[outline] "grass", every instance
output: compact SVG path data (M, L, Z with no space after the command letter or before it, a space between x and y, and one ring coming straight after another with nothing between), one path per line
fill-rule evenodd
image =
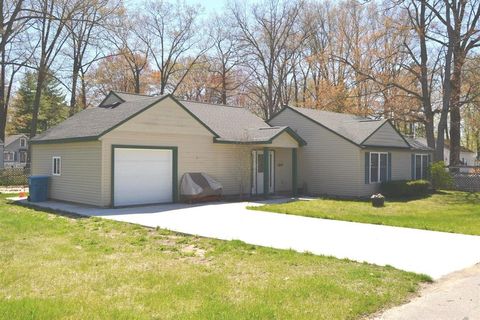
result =
M430 281L428 277L397 270L391 267L381 267L332 258L253 246L237 241L222 241L177 234L158 229L149 229L134 225L95 218L68 217L30 209L7 203L3 194L0 199L0 319L252 319L356 319L404 301L419 288L421 282Z
M384 208L373 208L369 201L357 201L326 199L322 199L310 201L298 201L282 204L265 205L260 207L251 207L250 209L330 219L396 226L475 235L480 235L480 193L473 194L464 192L448 191L442 191L425 198L409 200L386 201Z

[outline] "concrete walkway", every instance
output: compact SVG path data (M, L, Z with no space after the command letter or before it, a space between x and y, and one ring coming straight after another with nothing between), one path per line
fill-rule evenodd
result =
M37 204L41 207L88 216L92 216L138 224L150 227L159 227L183 233L226 240L237 239L251 244L282 249L291 249L301 252L310 252L314 254L331 256L380 265L390 265L403 270L426 274L436 279L455 271L470 267L480 261L480 237L395 227L330 220L247 210L246 205L259 205L263 202L253 203L242 202L236 203L214 203L195 205L175 204L116 209L100 209L51 201ZM288 201L289 198L275 201Z
M456 272L444 277L437 282L427 287L420 292L420 296L414 299L410 302L404 305L390 309L381 315L372 318L376 320L423 320L427 319L444 320L458 319L459 320L469 320L480 319L480 264L470 268Z

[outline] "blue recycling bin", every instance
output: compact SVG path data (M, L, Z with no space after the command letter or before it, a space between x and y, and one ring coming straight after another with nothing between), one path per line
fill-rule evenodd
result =
M49 176L30 176L29 179L29 201L34 202L39 202L46 201L48 198L48 182Z

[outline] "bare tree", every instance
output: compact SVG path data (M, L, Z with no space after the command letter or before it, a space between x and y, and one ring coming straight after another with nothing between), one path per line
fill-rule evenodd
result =
M200 48L201 39L198 37L200 28L198 22L200 11L195 7L187 5L183 2L179 2L174 4L166 1L155 1L147 0L142 9L142 13L138 15L141 22L137 24L136 35L144 42L153 61L159 73L159 94L165 94L166 92L175 93L176 89L202 54L206 51L206 48ZM182 58L193 55L194 57L189 64L180 66L176 63ZM172 80L173 76L178 80L174 82Z
M147 91L147 87L143 80L145 75L149 69L149 49L147 45L142 39L138 37L136 30L140 30L142 28L143 20L139 15L129 13L125 11L117 15L116 20L113 24L106 40L110 43L117 49L117 54L121 55L125 60L134 82L134 93L143 93Z
M230 10L237 25L238 36L241 42L241 52L244 56L252 77L252 89L253 99L260 105L264 117L269 118L278 110L282 101L282 87L287 79L292 74L293 62L299 53L299 49L302 43L309 35L309 31L300 29L300 13L303 7L303 2L292 2L276 0L268 0L263 2L246 7L238 3L232 6Z
M25 54L21 50L19 35L21 35L25 30L31 17L29 12L25 11L25 1L21 0L15 0L13 1L1 1L0 8L0 23L2 30L0 41L0 140L5 142L5 131L10 97L14 78L19 69L25 65L26 59L21 58Z
M209 71L216 81L210 82L214 85L210 88L219 93L218 103L227 104L229 96L244 83L244 79L241 78L239 73L235 72L242 62L242 56L238 54L239 47L240 43L231 30L232 26L228 19L217 15L212 18L212 22L210 29L209 37L212 44L211 53L208 57L209 65Z
M30 130L30 138L33 138L37 133L37 123L41 96L45 80L53 64L67 39L67 35L64 31L66 24L73 19L76 13L82 9L83 1L79 0L74 1L62 0L64 1L54 0L37 0L32 3L33 8L37 15L33 24L34 36L34 40L38 46L38 53L36 56L37 82L32 115L32 124Z
M450 82L446 85L448 91L443 93L449 100L450 122L450 165L456 166L460 164L461 124L462 88L463 69L468 55L471 51L480 46L480 0L443 0L441 6L427 2L426 4L440 22L445 27L446 33L446 41L440 36L435 38L435 41L448 48L448 53L452 58L447 60L445 65L446 69L445 76L445 80Z
M70 96L70 116L76 112L78 81L82 70L88 69L90 65L104 57L101 46L101 33L106 29L108 17L118 9L118 5L107 0L87 0L81 8L70 19L66 20L65 25L68 35L67 44L68 42L68 49L67 56L70 57L72 62Z

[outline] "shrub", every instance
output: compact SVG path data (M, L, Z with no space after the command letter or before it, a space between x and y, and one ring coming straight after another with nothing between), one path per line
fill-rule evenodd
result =
M382 183L381 188L381 192L385 195L392 198L407 197L424 196L430 193L431 185L429 181L423 180L399 180L397 181L391 181Z
M420 196L424 196L430 193L431 189L431 184L429 181L425 180L412 180L407 182L407 190L408 196L416 196L416 195Z
M452 188L453 184L453 179L450 174L447 170L445 165L443 161L440 161L433 163L430 168L430 174L432 187L435 189L448 189Z

